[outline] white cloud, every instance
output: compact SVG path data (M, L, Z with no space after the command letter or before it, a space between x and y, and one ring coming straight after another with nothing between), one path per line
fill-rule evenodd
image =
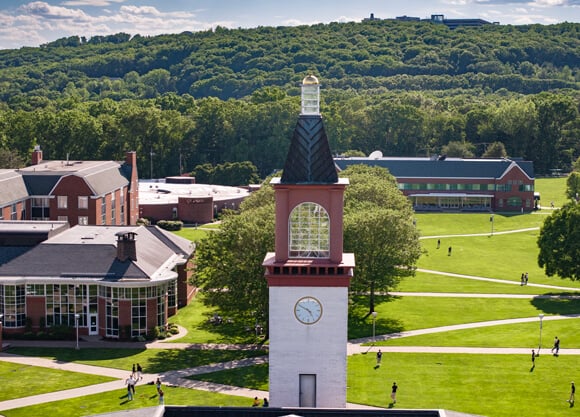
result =
M72 6L85 7L89 6L96 7L104 7L112 5L116 3L122 3L127 0L69 0L61 2L61 6Z
M76 19L89 20L89 17L81 9L72 9L64 7L54 6L44 2L32 2L20 7L19 11L29 15L47 19Z

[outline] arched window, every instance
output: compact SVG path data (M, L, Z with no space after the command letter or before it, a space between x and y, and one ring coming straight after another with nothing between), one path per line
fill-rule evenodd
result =
M310 202L306 202L295 207L290 214L289 225L289 257L294 258L329 258L330 236L330 227L329 216L326 210L321 206L315 203Z

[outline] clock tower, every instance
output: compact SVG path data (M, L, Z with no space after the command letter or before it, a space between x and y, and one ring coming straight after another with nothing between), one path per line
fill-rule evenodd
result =
M263 263L269 290L269 327L270 345L269 358L270 404L275 407L303 407L344 408L346 404L348 289L355 265L353 253L343 253L343 211L344 193L349 181L338 177L319 110L319 83L316 77L307 75L302 84L302 108L293 136L281 178L274 178L272 182L275 192L276 221L275 252L267 254Z

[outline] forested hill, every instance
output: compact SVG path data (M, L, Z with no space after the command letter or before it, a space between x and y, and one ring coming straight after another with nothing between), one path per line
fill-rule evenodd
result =
M499 156L520 157L533 161L537 174L548 174L551 169L567 170L580 153L580 24L513 26L492 25L451 30L445 26L425 22L367 21L360 23L335 23L310 26L227 30L220 27L212 31L148 37L121 34L87 39L71 36L39 47L0 51L0 169L26 163L34 145L41 145L46 159L122 159L126 150L137 150L140 176L157 178L194 170L199 165L251 161L263 177L282 167L299 111L299 84L311 72L323 82L321 109L333 153L356 151L368 154L377 149L390 156L421 156L443 153L453 156Z
M580 24L512 26L490 25L477 28L459 28L452 31L443 25L423 22L367 21L360 23L336 23L294 27L266 27L230 30L221 28L211 31L151 37L131 36L124 34L94 37L87 40L79 37L64 38L39 47L0 51L0 100L16 107L25 96L53 97L72 85L84 96L91 98L148 98L165 93L189 94L196 98L214 96L222 99L246 97L262 86L295 88L306 72L314 72L321 77L326 88L366 90L422 90L479 89L494 91L501 89L523 93L533 93L560 88L578 89L580 58Z

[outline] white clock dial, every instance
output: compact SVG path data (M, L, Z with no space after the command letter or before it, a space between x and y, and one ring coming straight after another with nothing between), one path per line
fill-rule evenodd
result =
M322 305L319 300L313 297L308 296L299 299L296 303L294 308L294 312L296 317L301 323L306 324L313 324L319 321L322 315Z

